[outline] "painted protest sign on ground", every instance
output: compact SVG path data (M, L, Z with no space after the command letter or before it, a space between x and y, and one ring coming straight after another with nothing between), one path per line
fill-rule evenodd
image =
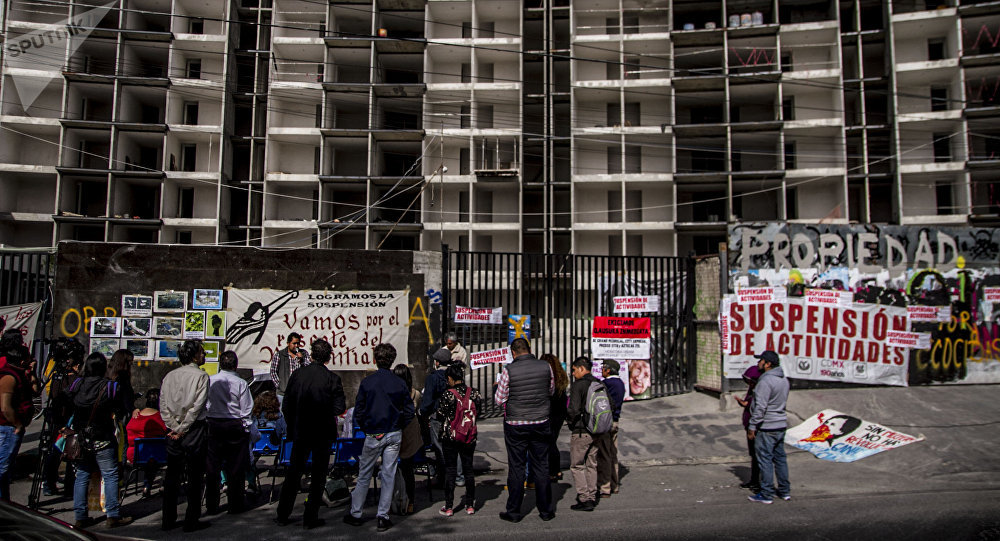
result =
M453 321L457 324L503 324L502 308L473 308L456 306Z
M765 350L774 350L782 357L786 376L803 379L906 386L907 382L908 360L908 342L911 338L916 346L919 337L910 336L906 310L898 307L858 304L849 307L808 304L801 298L789 298L785 302L747 305L731 302L727 316L729 341L724 358L725 377L739 378L744 370L756 362L753 355ZM896 346L890 343L890 331L898 342Z
M333 352L330 368L334 370L367 370L375 367L371 348L380 343L389 343L396 347L399 362L409 364L407 357L408 321L407 308L408 291L341 291L241 289L229 288L227 308L228 312L226 338L227 347L237 353L243 366L253 366L255 373L267 373L274 352L285 346L288 334L296 332L302 335L306 344L321 338L330 342Z
M657 294L653 296L617 296L613 298L613 313L646 312L659 312L660 308L660 298Z
M506 364L512 362L513 358L509 348L505 347L492 350L478 352L470 354L470 365L473 370L494 364Z
M13 329L21 330L22 342L29 347L34 339L37 322L43 303L38 303L33 303L0 307L0 319L3 323L2 328L6 330Z
M785 437L785 444L813 453L817 458L837 462L852 462L885 451L894 449L907 444L923 440L924 436L913 436L897 432L887 427L833 410L823 410L796 427L787 430Z
M650 318L635 318L595 317L592 329L591 347L593 359L612 359L621 360L650 358Z

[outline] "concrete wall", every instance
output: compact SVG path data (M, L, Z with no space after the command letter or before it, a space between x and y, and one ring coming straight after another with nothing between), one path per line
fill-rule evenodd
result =
M195 288L220 288L327 289L333 291L410 289L409 305L416 310L410 329L407 352L416 386L421 389L427 369L427 354L432 343L440 343L440 305L430 305L427 291L441 291L441 255L433 252L332 250L309 249L270 251L242 247L63 242L57 247L53 305L54 328L56 336L75 336L87 345L90 338L80 324L78 314L117 315L123 294L151 294L158 290L190 291ZM165 374L180 365L174 362L140 361L133 371L133 384L139 392L158 385ZM364 371L340 371L350 406L353 402ZM425 326L418 304L427 312L429 320Z

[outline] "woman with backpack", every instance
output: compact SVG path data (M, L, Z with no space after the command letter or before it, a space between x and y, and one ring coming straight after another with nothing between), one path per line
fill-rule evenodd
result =
M117 453L117 439L115 433L115 419L124 419L131 413L117 384L106 377L108 362L102 353L92 353L86 358L82 375L66 392L73 406L73 416L71 427L79 437L82 453L75 463L77 470L74 492L75 527L82 528L88 526L88 490L91 474L99 470L104 480L105 506L107 513L107 527L111 528L132 523L131 517L122 517L120 513L119 488L119 461Z
M457 472L457 459L461 460L466 483L464 502L466 513L470 515L475 514L475 480L473 466L473 460L477 438L477 427L478 413L483 407L483 398L477 389L471 388L464 383L464 363L456 362L446 368L445 374L448 384L448 389L440 398L437 414L443 420L441 438L446 469L445 488L445 504L438 513L447 517L453 516L454 510L453 502Z

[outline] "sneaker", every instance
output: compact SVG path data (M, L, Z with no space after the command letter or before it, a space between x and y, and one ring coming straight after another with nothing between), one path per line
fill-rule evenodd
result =
M58 493L51 486L47 484L43 484L42 487L42 492L44 496L49 497L54 496Z
M363 519L355 517L349 513L344 516L343 521L345 523L352 526L360 526L365 523Z
M464 478L462 479L456 479L455 484L458 487L464 487L466 484L466 482Z
M780 498L785 501L789 501L791 500L791 496L787 494L785 495L781 495Z
M773 500L766 498L759 493L757 493L747 497L749 501L761 503L765 504L769 504L773 503Z
M474 507L472 506L468 506L467 508L466 506L466 511L467 515L472 515L476 512Z
M448 506L442 506L439 510L439 514L446 517L452 517L454 512L453 509Z
M393 523L389 518L385 517L378 517L377 522L377 532L383 532L393 527Z

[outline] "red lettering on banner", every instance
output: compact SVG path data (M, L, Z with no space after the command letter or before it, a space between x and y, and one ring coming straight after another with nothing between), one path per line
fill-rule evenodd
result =
M864 337L868 336L869 312L862 312L861 314L862 318L862 322L860 336Z
M789 353L788 340L789 336L785 333L781 333L778 338L777 352L781 355L788 355Z
M844 339L840 339L838 346L838 352L837 358L840 360L845 361L850 359L851 349L851 341ZM858 343L859 347L862 344Z
M856 335L857 329L854 321L857 314L854 310L847 309L844 314L844 327L842 333L846 338L852 338Z
M904 352L903 348L897 347L894 350L894 358L893 360L894 364L899 365L899 366L903 365L905 361L904 356Z
M794 343L794 355L799 357L800 353L800 343L803 337L802 335L792 335L792 339Z
M864 344L861 342L857 342L855 345L853 355L851 360L857 362L865 362L865 357Z
M754 347L754 334L748 334L745 338L745 345L747 354L753 354L756 350Z
M742 311L742 306L735 302L731 304L730 311L730 328L733 333L742 332L744 325L744 321L741 313Z
M764 304L748 305L749 317L749 324L750 330L757 332L763 330L765 321L764 314Z
M880 352L880 345L876 343L872 342L869 344L868 351L867 362L877 362ZM862 359L863 362L866 359Z
M740 355L742 354L740 346L741 346L741 337L737 334L733 333L731 336L730 350L730 354L735 355Z
M894 316L892 322L893 330L906 330L906 316Z
M796 323L801 320L802 316L802 306L797 304L790 304L789 307L789 321L788 330L791 332L795 332Z
M784 329L784 325L783 308L785 304L771 304L770 309L772 320L771 326L773 331L780 331Z
M816 334L818 331L817 322L818 324L817 318L818 306L808 306L806 309L807 316L806 319L806 332L810 334Z
M768 333L767 338L765 349L768 350L775 351L776 347L774 341L774 334Z
M822 333L833 336L837 334L837 325L839 322L839 309L835 307L824 307L824 319Z

